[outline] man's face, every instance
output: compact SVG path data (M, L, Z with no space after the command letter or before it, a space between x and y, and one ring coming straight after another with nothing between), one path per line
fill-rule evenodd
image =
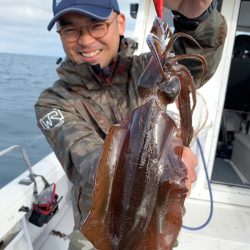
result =
M106 35L100 38L96 38L89 34L89 33L85 27L96 21L88 17L77 13L71 13L63 15L60 19L59 29L64 29L77 28L85 26L82 30L81 36L75 41L65 41L61 35L61 39L65 53L71 60L78 64L86 62L92 65L100 64L101 68L109 65L113 60L116 56L118 51L120 40L120 35L124 35L125 25L125 19L124 15L113 12L110 16L105 22L109 23L108 30Z

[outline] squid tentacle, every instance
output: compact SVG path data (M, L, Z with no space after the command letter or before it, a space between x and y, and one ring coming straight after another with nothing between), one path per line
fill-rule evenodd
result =
M168 61L169 64L174 65L180 61L181 60L191 59L192 60L196 60L200 62L201 62L202 66L201 82L203 82L205 78L206 68L207 64L205 58L203 56L195 54L186 54L184 55L176 55Z
M180 84L182 85L181 91L179 97L182 97L177 99L178 100L180 117L181 127L181 137L183 141L183 145L186 146L188 146L192 139L193 133L192 120L192 116L190 110L190 105L189 92L186 87L183 87L184 84Z
M181 65L180 67L180 71L182 71L185 75L186 82L185 80L186 85L189 89L187 90L190 90L192 96L192 100L193 104L191 110L191 112L192 114L196 105L196 100L195 89L193 81L193 78L189 71L185 66ZM178 72L177 73L178 75Z
M164 26L160 20L158 19L160 18L156 18L154 21L154 24L152 28L151 29L150 33L156 35L162 42L164 41L163 37L165 32L164 27Z
M183 144L187 147L192 139L193 134L192 119L192 114L194 109L196 105L196 99L195 90L192 83L193 81L192 77L190 73L186 67L182 65L178 65L178 68L176 69L173 68L172 73L174 73L179 77L181 85L181 90L179 95L177 99L178 107L179 105L180 120L181 132L181 136L183 140ZM191 105L189 95L189 88L191 87L192 100L193 104L191 109Z
M153 57L155 59L157 67L158 67L163 76L167 79L168 79L168 76L166 75L162 65L160 57L156 46L155 47L155 43L152 35L147 37L147 43L149 47Z
M180 32L177 33L173 34L173 35L170 39L166 47L164 54L168 57L170 52L173 48L173 46L177 39L182 38L186 38L192 41L200 48L202 47L199 44L194 38L187 34Z

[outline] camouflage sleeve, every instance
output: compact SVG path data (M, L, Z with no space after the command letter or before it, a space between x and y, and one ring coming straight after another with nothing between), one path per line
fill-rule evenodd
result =
M209 17L200 24L194 31L178 30L179 31L184 32L190 35L200 44L201 48L200 48L191 41L185 38L179 38L175 44L174 49L176 54L199 54L204 56L206 60L207 64L206 74L205 78L205 82L201 83L201 73L202 69L200 63L195 61L187 60L180 62L190 69L192 75L193 75L196 87L197 88L201 87L204 83L210 79L215 72L221 59L224 43L226 37L227 31L227 27L225 18L216 10L211 13Z
M82 118L71 104L64 99L55 94L50 90L43 93L36 104L35 109L38 125L55 153L66 173L71 182L77 185L83 186L87 183L93 185L96 169L103 144L103 139L88 122Z

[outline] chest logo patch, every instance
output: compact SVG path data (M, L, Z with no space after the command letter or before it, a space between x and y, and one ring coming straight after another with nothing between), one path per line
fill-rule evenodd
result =
M64 117L60 110L58 109L53 109L52 111L47 114L42 118L39 120L41 125L42 126L44 130L48 130L55 127L60 127L63 123L64 125Z

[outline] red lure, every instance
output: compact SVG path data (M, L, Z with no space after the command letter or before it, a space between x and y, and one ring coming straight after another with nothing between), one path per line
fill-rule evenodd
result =
M156 11L158 17L162 19L163 18L164 4L164 0L154 0L154 4Z

